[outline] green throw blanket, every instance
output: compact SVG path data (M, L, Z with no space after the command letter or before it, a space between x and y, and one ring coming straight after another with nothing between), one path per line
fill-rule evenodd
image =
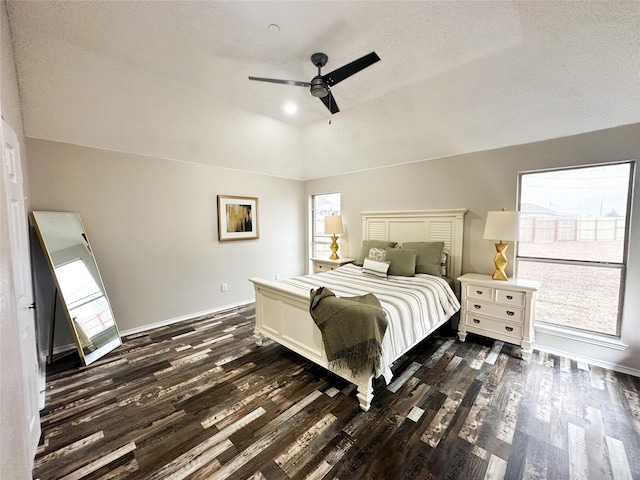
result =
M370 293L362 296L344 297L338 297L326 287L321 287L316 290L312 289L310 293L310 314L321 331L328 360L332 368L349 368L354 375L362 373L372 373L379 362L381 351L382 340L387 327L387 319L378 299L374 294Z

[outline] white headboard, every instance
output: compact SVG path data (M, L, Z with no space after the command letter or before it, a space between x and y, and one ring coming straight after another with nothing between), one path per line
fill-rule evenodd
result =
M430 241L444 241L445 249L449 252L447 269L448 275L455 280L461 275L464 219L467 209L443 209L441 210L400 211L372 212L362 212L362 240L382 240L395 241L400 245L405 242Z

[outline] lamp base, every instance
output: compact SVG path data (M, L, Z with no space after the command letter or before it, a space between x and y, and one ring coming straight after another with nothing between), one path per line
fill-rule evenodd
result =
M491 277L495 280L500 280L504 281L508 280L504 270L507 264L507 259L505 253L509 245L501 242L495 244L496 254L494 260L496 270Z
M331 236L332 242L330 248L332 252L331 256L329 257L331 260L335 260L339 259L339 257L337 253L339 247L337 243L337 238L336 234Z

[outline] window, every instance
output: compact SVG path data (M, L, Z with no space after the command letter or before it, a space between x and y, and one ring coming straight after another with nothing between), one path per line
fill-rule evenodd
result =
M542 281L538 295L536 321L612 336L619 335L619 320L622 307L634 162L619 163L521 174L519 186L519 208L521 212L520 237L517 253L518 276Z
M331 241L330 236L324 233L324 216L340 215L340 193L331 193L329 194L320 194L312 196L311 215L312 219L311 234L312 241L311 252L312 257L328 258L331 253L330 247Z
M102 290L82 259L77 259L68 263L55 267L56 278L69 310L70 317L81 327L89 339L105 330L104 329L115 325L108 302Z

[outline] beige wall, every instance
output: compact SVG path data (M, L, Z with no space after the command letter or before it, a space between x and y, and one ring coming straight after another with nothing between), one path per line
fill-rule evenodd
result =
M125 332L234 304L254 300L253 286L247 279L254 276L274 279L276 274L291 276L303 273L304 257L304 187L302 182L221 168L113 152L27 138L27 147L33 210L74 211L79 213L89 237L120 330ZM219 243L217 236L217 194L259 197L260 239ZM222 283L228 284L228 292L222 293L220 287Z
M306 195L337 191L341 192L342 212L348 233L348 244L341 247L342 256L357 254L361 239L360 212L380 210L411 209L468 208L465 224L463 272L493 273L494 242L482 239L486 214L489 210L515 209L517 196L517 176L519 172L540 169L633 159L640 159L640 123L593 133L501 149L458 156L309 181L305 185ZM640 174L636 174L631 236L624 308L622 322L622 341L630 346L624 351L600 348L538 332L536 340L539 346L569 353L576 357L591 358L605 364L620 365L640 371L640 295L640 223ZM513 248L509 247L509 261L513 266Z

